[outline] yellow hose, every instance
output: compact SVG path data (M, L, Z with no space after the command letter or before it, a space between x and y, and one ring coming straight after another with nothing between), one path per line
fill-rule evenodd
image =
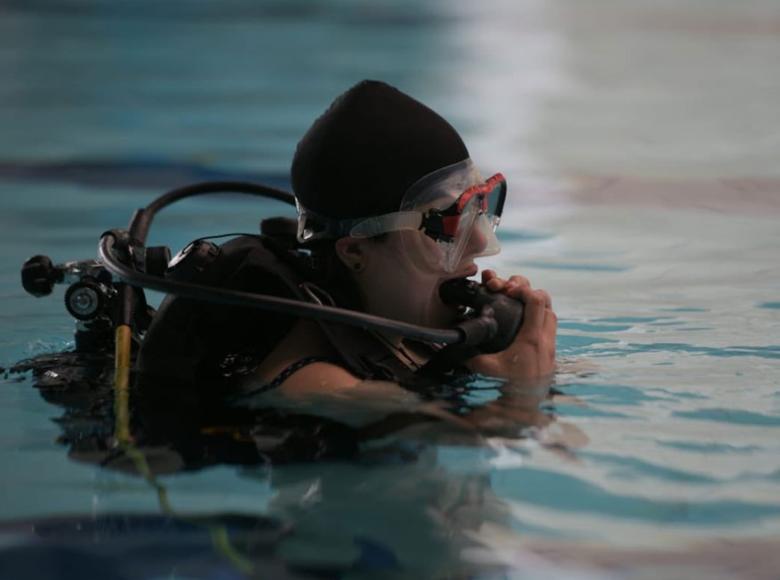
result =
M150 485L156 491L161 511L167 515L187 521L187 518L176 515L171 505L165 488L155 477L142 451L134 446L130 428L129 391L129 381L131 361L132 333L129 325L121 325L116 328L115 337L115 375L114 379L115 441L134 464L137 471ZM244 574L251 574L255 569L251 561L240 553L231 543L226 526L207 524L215 550L232 563L234 567Z
M115 398L114 402L115 416L115 439L122 446L132 442L130 427L129 398L129 379L131 359L131 351L132 335L130 325L119 325L115 332L115 376L114 380Z

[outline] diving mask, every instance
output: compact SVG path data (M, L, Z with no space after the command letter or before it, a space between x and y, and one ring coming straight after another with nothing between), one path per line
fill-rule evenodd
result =
M492 255L500 252L500 245L494 233L499 223L507 188L505 178L499 173L484 181L471 160L467 159L424 176L409 188L402 199L400 211L371 217L340 220L324 217L308 210L298 203L299 220L298 239L303 242L348 236L359 238L367 238L394 231L422 231L426 237L405 235L403 240L411 256L420 256L427 269L441 269L449 273L455 272L468 248L470 257Z

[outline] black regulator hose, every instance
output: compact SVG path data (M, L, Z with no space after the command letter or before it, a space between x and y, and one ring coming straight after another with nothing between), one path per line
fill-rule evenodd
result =
M295 198L293 194L273 187L245 182L221 181L212 181L193 184L172 190L157 198L144 208L137 210L130 223L129 233L133 242L145 244L152 219L162 209L182 199L198 195L211 194L233 194L238 193L258 196L277 200L295 206Z
M123 282L119 287L121 315L116 328L123 327L128 331L133 318L133 287L141 287L194 299L317 318L332 322L352 325L369 330L378 330L395 333L418 340L448 345L460 345L459 350L449 346L448 358L469 353L498 351L506 347L514 337L522 321L522 303L491 293L474 282L451 281L443 284L440 293L445 302L469 305L476 314L453 329L435 329L402 322L350 310L261 294L257 294L166 279L146 273L137 263L136 252L142 256L151 223L157 212L179 200L197 195L221 193L240 193L264 197L295 205L295 197L288 192L268 186L243 182L216 181L198 183L171 190L135 212L127 232L112 230L102 235L99 247L99 257L109 271Z
M102 235L98 250L99 258L110 272L128 285L146 288L198 300L285 313L308 317L313 317L331 322L347 324L365 329L387 331L423 341L446 344L463 342L466 337L465 332L459 329L435 329L392 320L351 310L315 304L263 294L258 294L171 280L138 271L126 265L115 256L115 245L120 234L110 230Z
M182 199L199 195L223 193L239 193L259 196L273 199L290 204L295 205L295 197L288 192L268 186L245 182L223 181L212 181L193 184L174 189L158 197L145 207L136 210L129 225L127 239L122 239L117 249L121 255L121 260L113 260L117 264L122 263L133 264L133 251L144 247L153 218L162 209ZM118 288L120 311L118 326L128 326L132 323L134 305L133 290L126 283Z

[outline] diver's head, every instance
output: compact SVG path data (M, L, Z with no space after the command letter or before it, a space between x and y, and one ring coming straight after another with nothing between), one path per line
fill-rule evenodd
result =
M351 270L360 290L363 306L369 312L412 322L447 325L453 312L438 300L438 286L443 280L476 274L473 258L498 252L498 243L493 232L503 205L506 184L500 175L483 181L457 131L442 117L423 104L383 82L363 81L339 96L301 139L292 164L292 183L299 209L298 238L303 243L331 246L341 263Z
M363 81L336 98L326 112L316 120L298 144L291 168L292 184L296 197L302 206L321 215L336 219L363 217L398 211L404 193L420 178L443 167L459 162L469 157L469 153L457 132L447 121L426 106L387 84L376 81Z

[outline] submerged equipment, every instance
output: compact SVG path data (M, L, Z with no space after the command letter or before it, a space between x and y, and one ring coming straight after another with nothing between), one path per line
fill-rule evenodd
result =
M145 334L157 314L148 306L142 289L150 289L198 301L248 308L354 326L362 329L390 332L423 342L445 345L428 367L434 370L446 370L471 355L502 350L510 344L522 322L522 303L500 294L490 293L474 282L455 280L442 284L440 294L446 303L464 305L467 317L452 329L431 328L397 321L325 304L318 300L314 303L262 293L255 293L166 277L166 273L208 260L214 246L197 239L172 261L168 247L146 247L145 242L153 219L159 211L175 202L192 196L214 193L241 193L274 199L293 205L296 199L290 193L263 185L238 182L205 182L172 190L135 212L127 230L116 229L105 232L100 239L97 260L77 261L56 265L46 256L34 256L24 263L21 273L24 289L36 297L49 295L57 282L69 284L65 297L67 310L77 319L76 350L93 350L110 345L112 333L115 337L117 377L124 376L121 383L126 383L132 343L139 347L147 338ZM300 296L312 295L310 290Z

